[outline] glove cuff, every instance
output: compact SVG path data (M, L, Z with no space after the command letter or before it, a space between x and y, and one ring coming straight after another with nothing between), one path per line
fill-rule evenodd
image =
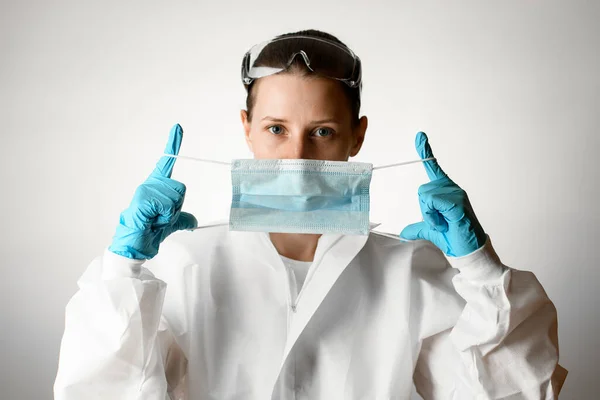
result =
M446 256L452 267L456 268L460 271L460 275L466 279L471 280L484 280L493 279L501 276L507 268L500 260L491 243L491 239L486 234L486 240L484 245L475 251L465 256L457 257Z
M139 278L143 264L146 260L131 259L118 254L114 253L107 248L104 252L102 259L102 278L106 280L118 278Z

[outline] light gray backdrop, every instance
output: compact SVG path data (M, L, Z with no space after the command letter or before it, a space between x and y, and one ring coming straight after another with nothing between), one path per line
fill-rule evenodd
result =
M238 116L245 98L239 75L242 54L252 45L280 33L309 28L327 30L346 42L362 58L364 67L364 113L371 117L366 144L356 160L380 164L415 159L414 136L419 129L428 133L440 164L469 194L476 211L503 261L510 266L534 271L558 309L561 362L570 371L562 399L592 399L596 397L600 321L598 315L600 273L597 261L600 219L598 210L600 97L600 1L427 1L378 3L371 1L213 1L209 2L107 1L0 1L0 208L3 222L0 235L1 399L50 399L64 321L64 306L76 290L76 281L91 260L109 244L120 213L161 154L171 126L178 121L186 130L181 154L224 160L249 157ZM406 224L420 220L416 190L427 178L420 165L376 172L373 181L372 219L388 231L398 233ZM188 185L186 208L204 222L227 216L230 191L228 168L179 161L174 176Z

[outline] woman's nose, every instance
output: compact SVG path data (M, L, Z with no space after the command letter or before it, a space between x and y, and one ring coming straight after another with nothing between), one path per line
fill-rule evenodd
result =
M297 137L289 140L283 154L282 158L289 159L310 159L311 157L310 150L311 146L308 142L307 138L301 137Z

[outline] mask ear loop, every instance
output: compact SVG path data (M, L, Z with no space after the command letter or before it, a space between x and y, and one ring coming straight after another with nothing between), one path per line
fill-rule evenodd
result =
M171 158L188 160L221 165L230 166L231 164L230 162L226 162L214 160L205 159L194 157L168 154L164 153L163 155ZM206 224L190 229L188 231L193 231L212 227L228 225L230 221L226 220L218 221Z
M434 157L424 159L397 163L373 167L373 170L388 168L399 166L407 165L417 163L436 160L437 159ZM378 231L371 229L373 233L391 238L405 242L409 241L399 237L399 235L395 235L384 232Z
M193 157L188 156L176 155L168 154L164 153L163 156L171 157L172 158L189 160L215 164L224 165L231 165L231 163L230 162L226 162L214 160L204 159Z
M435 160L437 159L435 157L431 157L429 158L423 159L405 162L396 163L392 164L385 165L373 167L373 170L381 169L399 166L408 165L410 164L423 162Z

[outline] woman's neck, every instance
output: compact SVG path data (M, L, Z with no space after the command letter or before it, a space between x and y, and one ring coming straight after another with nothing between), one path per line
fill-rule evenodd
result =
M270 233L270 238L274 246L280 255L292 259L300 261L313 261L318 241L321 235L322 234L308 234L286 233Z

